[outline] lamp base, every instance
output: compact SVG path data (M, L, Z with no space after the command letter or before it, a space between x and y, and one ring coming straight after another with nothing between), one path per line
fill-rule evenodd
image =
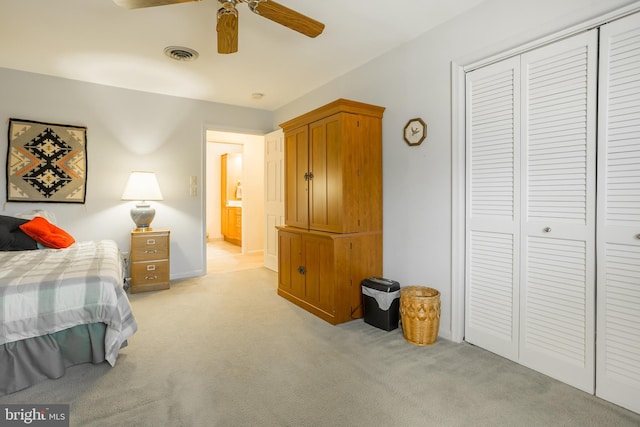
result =
M135 224L137 229L146 231L150 229L150 225L153 220L155 216L156 211L147 202L142 202L135 205L137 206L131 209L131 217Z

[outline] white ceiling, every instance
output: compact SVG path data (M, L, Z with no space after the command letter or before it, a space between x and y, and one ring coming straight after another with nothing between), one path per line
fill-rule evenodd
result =
M324 23L325 31L314 40L250 12L246 4L239 4L239 53L221 55L216 52L216 12L219 7L217 0L210 0L150 8L127 10L116 6L112 0L0 0L0 67L20 70L131 89L269 110L273 110L429 30L478 4L483 0L305 0L277 0L281 4ZM199 58L192 62L174 61L163 54L164 47L177 45L192 48L199 52ZM254 92L266 94L260 101L252 98Z

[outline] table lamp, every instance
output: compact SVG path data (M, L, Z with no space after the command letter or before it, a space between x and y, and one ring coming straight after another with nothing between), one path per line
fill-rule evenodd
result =
M149 230L151 223L155 216L155 209L151 207L148 201L154 201L163 200L161 192L154 172L138 171L131 172L124 190L121 200L134 200L139 202L131 210L131 217L136 225L136 230Z

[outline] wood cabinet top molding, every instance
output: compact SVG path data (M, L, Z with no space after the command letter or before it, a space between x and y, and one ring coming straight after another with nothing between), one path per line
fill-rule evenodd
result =
M373 105L345 99L339 99L328 104L288 121L281 123L280 127L286 132L304 125L324 118L340 112L364 115L382 119L385 108Z

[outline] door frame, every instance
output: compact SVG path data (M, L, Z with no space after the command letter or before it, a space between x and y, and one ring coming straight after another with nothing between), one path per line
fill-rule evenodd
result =
M201 251L201 267L202 275L207 275L207 241L206 237L207 223L207 171L207 143L223 143L238 144L243 146L242 152L246 155L246 138L265 138L266 133L260 130L252 129L231 129L221 126L206 123L202 126L201 165L201 174L202 178L200 184L196 184L200 192L197 197L199 198L201 206L201 235L200 239ZM247 249L243 239L242 250L243 254L255 252L255 250ZM213 142L208 139L209 131L217 136ZM243 215L242 224L243 232L246 228L245 217ZM245 176L245 168L243 162L243 176ZM261 220L265 217L263 213ZM260 251L264 250L263 246Z

